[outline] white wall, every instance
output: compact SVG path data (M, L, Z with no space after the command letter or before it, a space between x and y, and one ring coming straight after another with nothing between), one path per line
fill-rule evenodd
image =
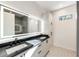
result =
M76 50L76 34L77 30L76 32L77 28L75 27L77 27L76 23L77 25L77 20L76 11L77 13L76 9L76 5L72 5L72 6L67 7L53 12L52 15L53 13L53 20L52 18L53 22L53 29L52 29L54 34L53 38L54 36L54 45L56 46L65 48L74 50L75 52ZM59 17L64 15L68 15L71 14L73 15L72 19L66 20L61 20L63 21L59 20Z
M48 30L49 26L49 14L50 13L46 12L42 14L42 17L44 21L44 33L50 34L49 33L49 28Z
M31 14L35 16L40 17L41 13L43 10L39 8L37 4L34 3L36 2L30 1L0 1L0 5L1 4L8 6L12 8L17 9L27 14Z
M48 40L48 45L47 43L49 49L50 48L53 46L53 37L51 35L52 29L51 25L52 27L51 23L52 19L52 13L51 13L47 11L48 12L43 13L42 16L42 17L44 21L44 31L42 31L50 36L50 38Z

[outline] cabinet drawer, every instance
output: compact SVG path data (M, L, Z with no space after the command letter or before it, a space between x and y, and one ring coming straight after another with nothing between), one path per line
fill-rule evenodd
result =
M38 50L37 52L36 50L32 56L33 57L43 57L47 54L48 50Z
M33 57L44 57L45 56L49 49L48 50L47 45L43 44L39 46L35 51L32 56Z

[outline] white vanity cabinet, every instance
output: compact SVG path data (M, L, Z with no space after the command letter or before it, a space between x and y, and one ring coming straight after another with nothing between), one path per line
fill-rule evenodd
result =
M42 44L38 46L38 47L32 55L32 57L46 57L46 56L49 52L48 46L48 42L44 41L43 43L42 41Z

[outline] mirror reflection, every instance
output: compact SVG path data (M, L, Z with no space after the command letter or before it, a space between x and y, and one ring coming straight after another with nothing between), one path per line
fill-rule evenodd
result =
M31 33L36 32L40 32L40 24L41 24L39 20L31 18L27 16L19 14L9 10L5 9L4 10L4 20L7 20L5 21L4 21L4 36L8 36L20 34ZM9 25L9 27L7 27L5 26ZM6 29L10 29L7 31L5 29ZM11 30L11 31L10 32L10 30Z

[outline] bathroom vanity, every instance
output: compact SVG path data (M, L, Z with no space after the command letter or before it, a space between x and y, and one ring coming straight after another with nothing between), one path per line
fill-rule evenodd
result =
M18 11L16 10L3 5L0 5L0 57L13 57L17 56L22 57L28 53L29 50L30 52L30 49L34 49L32 48L37 47L38 48L41 44L41 43L45 41L50 37L46 34L42 33L42 31L43 21L41 19L37 18L34 17L34 18L28 14L24 13L20 11ZM46 51L47 53L47 50Z
M49 38L49 36L45 34L41 34L37 35L24 38L17 40L19 39L16 40L15 38L15 41L7 42L0 44L0 57L14 57L18 55L19 56L20 56L20 57L26 54L29 50L30 49L40 44L42 43L40 42L42 42ZM36 44L35 42L36 40ZM37 43L37 41L38 41L38 42ZM23 52L24 52L24 53L23 54ZM22 52L22 55L21 54ZM20 54L20 55L19 55L19 54Z

